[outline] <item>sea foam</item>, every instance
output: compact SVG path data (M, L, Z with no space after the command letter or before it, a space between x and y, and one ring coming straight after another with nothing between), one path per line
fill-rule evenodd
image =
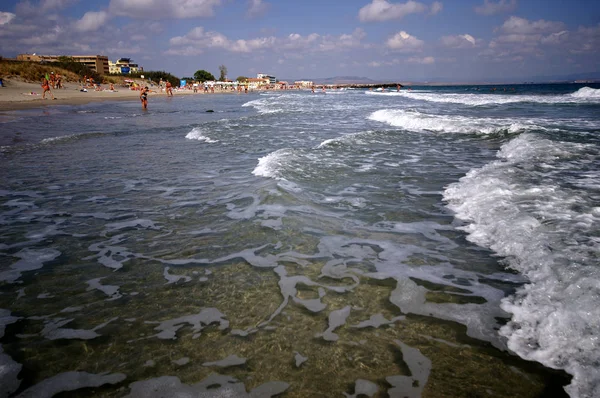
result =
M267 177L272 178L278 179L282 179L281 172L282 166L285 162L285 159L289 156L291 151L288 149L280 149L265 156L258 159L258 164L255 168L252 173L257 176Z
M211 138L205 135L203 130L197 127L195 127L186 135L185 139L196 140L201 141L209 143L216 143L220 141L212 139Z
M540 103L545 104L582 103L597 102L600 98L600 89L594 89L587 87L583 87L575 92L568 94L549 95L531 94L523 94L506 92L495 92L486 94L482 93L467 93L463 94L453 93L429 92L415 91L386 92L378 93L367 92L368 94L375 95L399 96L415 100L439 103L460 104L470 106L480 106L497 105L517 103Z
M512 314L512 320L499 331L508 339L508 347L524 358L537 361L549 367L564 369L575 377L567 390L572 397L587 397L600 396L600 369L598 365L600 325L600 269L593 259L598 257L598 243L591 238L600 221L591 197L585 197L585 191L561 185L559 180L552 180L559 170L570 170L571 174L580 166L572 160L587 156L587 161L595 161L585 153L589 149L583 144L550 141L531 134L524 134L505 144L498 154L499 159L481 168L473 169L457 183L450 185L443 195L449 206L466 225L460 228L467 231L469 240L481 246L490 248L505 259L506 264L528 278L528 283L502 302L502 308Z
M373 112L368 119L388 124L395 127L400 127L407 130L414 131L428 131L446 133L469 133L486 135L504 133L516 133L531 130L545 130L545 127L530 122L526 120L518 121L510 119L477 118L454 115L455 116L429 114L413 110L391 109L384 109Z

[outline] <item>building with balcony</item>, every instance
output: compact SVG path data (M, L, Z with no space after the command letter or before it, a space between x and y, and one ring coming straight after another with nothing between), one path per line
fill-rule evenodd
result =
M109 72L109 62L107 56L99 55L39 55L35 54L21 54L17 55L17 61L24 61L45 63L58 62L61 57L67 57L84 64L91 70L101 75L108 74Z
M274 76L269 75L260 73L258 74L257 75L257 79L269 79L269 83L271 84L275 84L277 81L276 77Z
M265 77L266 78L249 78L246 80L246 84L247 84L249 89L258 89L268 87L270 84L270 79Z
M109 73L114 74L128 74L132 73L143 72L143 67L141 67L137 64L132 62L131 58L120 58L114 63L109 60Z

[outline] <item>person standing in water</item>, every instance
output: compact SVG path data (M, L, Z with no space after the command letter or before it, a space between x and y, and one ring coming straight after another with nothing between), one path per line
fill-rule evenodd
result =
M148 100L147 98L149 90L147 86L140 90L140 98L142 105L143 109L147 109Z

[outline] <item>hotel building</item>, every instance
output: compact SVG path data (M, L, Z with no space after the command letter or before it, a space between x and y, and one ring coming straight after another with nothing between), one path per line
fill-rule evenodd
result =
M85 64L89 69L101 75L108 74L109 72L109 62L107 56L99 55L48 55L26 54L20 54L16 57L17 61L44 62L58 62L60 57L67 57L71 58L75 61Z

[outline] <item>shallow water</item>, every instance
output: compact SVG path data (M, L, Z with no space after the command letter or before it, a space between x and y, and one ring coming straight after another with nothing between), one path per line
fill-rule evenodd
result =
M545 396L567 392L574 397L593 397L599 389L599 254L600 187L599 174L600 92L597 86L516 86L514 91L492 92L486 87L415 88L411 91L376 93L353 90L323 93L294 92L151 99L146 113L134 102L104 103L3 113L1 128L0 212L0 363L10 370L1 376L4 393L79 390L70 394L112 396L151 396L152 391L269 396L281 393L289 397L358 395L397 396Z

